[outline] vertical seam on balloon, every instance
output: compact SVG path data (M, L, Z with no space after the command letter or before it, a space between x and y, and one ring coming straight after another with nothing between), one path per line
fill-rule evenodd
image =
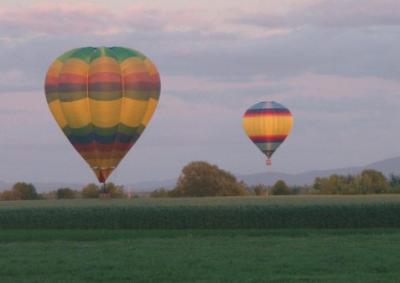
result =
M110 152L110 159L114 159L117 160L114 157L115 143L118 142L119 133L120 133L121 122L122 110L122 106L124 102L125 90L125 84L123 76L122 77L123 74L121 66L121 63L118 57L111 48L108 48L109 52L113 53L117 59L115 60L117 61L120 72L119 72L121 84L122 85L121 94L122 94L120 106L119 117L116 132L116 134L114 138L114 143L113 141L112 146ZM116 163L113 169L112 167L113 171L118 165L122 158L118 160L117 165Z
M88 67L86 77L86 95L87 105L88 111L90 115L90 124L92 128L91 135L92 133L93 143L93 156L95 157L95 161L94 164L98 165L99 163L99 157L96 140L95 137L96 133L95 130L95 126L93 122L93 116L90 105L89 88L89 73L90 71L93 58L94 55L98 49L99 48L93 48L93 50L91 54L90 55ZM95 174L98 179L97 173L94 169L94 167L91 167ZM100 169L102 168L98 168L98 170Z

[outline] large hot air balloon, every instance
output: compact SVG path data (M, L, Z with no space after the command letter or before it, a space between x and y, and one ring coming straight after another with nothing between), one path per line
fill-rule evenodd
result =
M293 123L293 118L289 110L281 104L271 101L260 102L250 107L245 113L243 119L243 126L246 133L250 139L267 157L267 165L271 165L271 161L270 159L275 151L287 137L291 130Z
M49 66L45 82L45 92L49 108L57 123L73 146L89 165L96 175L99 181L105 183L107 178L138 139L146 127L156 108L160 92L160 78L156 67L149 58L137 51L121 47L102 48L87 47L70 50L59 57Z

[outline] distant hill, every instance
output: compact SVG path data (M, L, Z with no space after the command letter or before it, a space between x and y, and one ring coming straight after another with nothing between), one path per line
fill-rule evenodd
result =
M263 184L268 185L273 185L276 181L280 180L284 180L288 185L305 185L312 184L316 177L322 177L329 176L333 174L347 175L351 175L356 174L362 171L363 167L350 167L348 168L342 168L327 170L320 170L310 171L302 173L296 174L285 174L277 172L270 172L260 173L245 175L238 175L237 177L249 185Z
M273 185L276 181L281 179L290 185L302 185L313 184L315 177L325 177L334 174L347 175L351 175L359 173L365 169L374 169L380 171L386 175L395 174L400 174L400 157L396 157L369 164L365 166L332 169L328 170L317 170L296 174L290 174L278 172L267 172L243 175L236 175L238 179L243 181L250 185L262 184L269 185ZM150 191L162 187L169 189L174 187L177 179L168 179L164 180L139 182L130 184L124 184L125 188L135 191ZM53 190L62 187L69 187L73 189L81 189L85 184L73 183L45 183L33 182L38 191L43 192ZM11 188L12 184L0 181L0 191Z
M400 157L396 157L396 158L385 159L385 160L373 163L366 166L365 167L365 168L369 168L377 170L382 172L387 175L394 174L398 175L399 173L400 175Z
M395 174L400 174L400 157L395 158L387 159L377 162L369 164L365 166L355 167L341 168L326 170L322 170L308 171L303 173L297 174L285 174L277 172L273 172L259 173L247 175L238 175L237 177L245 182L250 185L261 184L269 185L273 185L276 181L281 179L286 181L285 182L290 185L305 185L312 184L316 177L324 177L329 176L333 174L346 175L353 175L359 173L365 169L374 169L380 171L386 175Z
M315 170L297 174L290 174L278 172L267 172L243 175L236 175L238 179L243 181L250 185L262 184L269 185L273 185L278 180L282 179L290 185L305 185L313 183L316 177L322 177L329 176L333 174L348 175L353 175L359 173L365 169L374 169L380 171L386 175L395 174L400 174L400 157L396 157L369 164L365 166L341 168L326 170ZM177 180L173 179L158 181L151 181L132 184L130 187L142 190L153 190L160 187L173 188Z

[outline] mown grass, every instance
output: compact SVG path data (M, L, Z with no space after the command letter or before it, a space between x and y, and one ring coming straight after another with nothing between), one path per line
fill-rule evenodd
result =
M82 230L0 230L0 279L1 283L14 282L397 282L400 277L400 230L396 229L305 230L301 229L291 230L284 230Z
M36 201L0 202L0 228L16 228L93 229L228 229L327 228L393 228L400 227L400 197L396 195L385 195L382 196L303 196L256 198L215 198L169 199L101 200Z

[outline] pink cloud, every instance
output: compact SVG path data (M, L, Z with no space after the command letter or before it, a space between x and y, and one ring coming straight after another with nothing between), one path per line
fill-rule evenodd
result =
M15 7L3 7L0 11L0 26L9 30L13 30L14 32L25 33L61 34L68 33L94 34L101 33L114 33L119 32L125 29L134 28L134 25L138 26L145 25L148 20L146 8L139 6L131 6L127 9L120 11L109 10L106 6L84 3L76 3L72 4L62 3L44 3L31 6L24 9L19 9ZM135 19L127 22L126 19Z
M144 4L132 4L122 9L111 9L107 6L99 4L79 3L64 3L46 2L22 8L13 6L3 6L0 10L0 25L6 33L19 34L37 33L42 34L53 34L57 35L70 33L106 35L121 33L129 31L148 30L178 30L204 27L206 22L210 26L204 18L205 13L201 10L190 8L186 9L164 10L160 8L153 8Z

